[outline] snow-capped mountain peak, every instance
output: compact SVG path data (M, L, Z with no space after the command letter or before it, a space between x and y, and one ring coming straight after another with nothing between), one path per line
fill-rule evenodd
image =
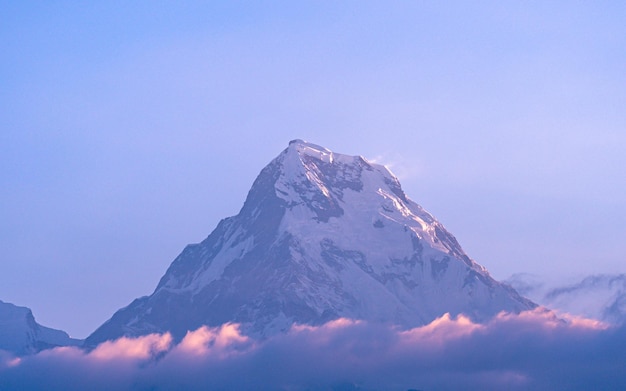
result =
M211 234L201 243L187 246L173 262L151 296L138 299L120 311L88 338L87 344L121 336L168 331L179 337L202 325L217 325L227 322L240 322L249 332L267 335L287 329L293 323L317 324L340 317L392 323L405 327L422 325L447 312L454 314L463 313L477 320L483 320L503 310L518 311L534 307L533 303L521 297L509 287L493 280L485 269L467 256L455 238L431 215L405 195L397 178L384 166L372 163L361 157L341 154L302 140L293 140L284 151L264 168L255 181L239 214L222 220Z
M351 188L359 191L361 187L360 174L364 165L370 168L369 164L361 158L338 154L317 145L300 140L290 141L289 147L277 158L271 163L279 166L280 174L275 186L276 195L291 205L304 202L310 206L316 201L325 202L320 198L326 198L328 202L335 202L341 199L342 189Z
M295 220L305 220L314 219L321 222L329 223L324 233L335 231L346 233L354 229L372 225L376 228L382 229L387 225L399 224L413 232L419 240L427 241L430 247L446 252L450 251L470 264L486 272L486 270L469 259L453 236L446 232L442 225L420 206L409 199L405 194L398 180L385 166L369 162L361 156L352 156L335 153L323 147L300 140L290 141L289 147L275 160L275 164L282 164L280 176L275 185L276 195L288 203L288 208L293 212L289 217ZM349 241L354 242L355 238L350 236ZM350 213L346 214L345 209L350 209Z

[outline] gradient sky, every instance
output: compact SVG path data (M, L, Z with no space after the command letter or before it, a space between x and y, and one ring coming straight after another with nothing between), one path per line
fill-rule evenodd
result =
M342 153L357 154L387 165L400 179L406 194L436 216L457 238L468 254L501 280L516 272L529 272L553 278L597 272L625 272L626 238L626 27L624 2L372 2L368 1L262 2L69 2L6 2L0 3L0 249L0 299L32 308L39 322L83 338L134 298L151 293L165 270L187 243L199 242L209 234L221 218L237 214L257 173L297 137Z

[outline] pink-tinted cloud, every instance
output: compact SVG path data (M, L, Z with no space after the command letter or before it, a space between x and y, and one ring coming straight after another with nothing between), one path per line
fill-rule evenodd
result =
M170 334L121 339L103 344L89 353L76 348L55 349L18 359L9 355L0 355L0 390L80 390L84 389L147 390L185 389L190 390L220 389L295 390L488 390L548 390L626 389L626 328L610 328L600 323L573 318L565 320L544 308L519 314L501 313L486 324L477 324L462 316L455 318L446 315L425 326L409 330L400 330L384 325L341 319L319 326L296 325L288 332L263 341L256 341L241 334L237 324L227 324L217 328L202 327L190 333L177 344L172 344Z
M231 354L244 350L252 345L251 339L241 334L239 330L239 325L229 323L217 328L211 328L204 326L194 331L189 331L180 343L176 347L173 354L178 354L184 356L196 357L199 356L213 356L224 359Z
M89 353L88 357L100 360L122 360L126 359L135 360L143 360L151 358L160 353L168 350L172 342L171 334L166 333L164 334L152 334L136 338L131 338L123 337L113 341L107 341L96 347L93 351Z

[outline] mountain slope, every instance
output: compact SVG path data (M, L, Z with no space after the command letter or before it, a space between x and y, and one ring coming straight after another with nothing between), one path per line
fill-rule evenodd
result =
M383 166L371 163L361 157L338 154L316 145L295 139L279 156L263 169L255 181L239 214L221 221L213 232L201 243L187 246L170 266L152 295L138 299L119 311L86 340L91 345L120 336L169 331L177 338L202 325L217 325L227 322L242 322L247 332L263 336L284 330L294 323L318 324L340 317L345 317L397 324L404 327L422 325L447 312L454 314L465 313L480 322L503 310L516 312L535 307L534 303L520 296L511 288L492 279L486 270L467 256L453 236L427 212L405 195L396 177Z
M35 320L31 310L28 308L18 306L0 301L0 350L4 350L19 355L35 353L41 350L59 346L76 346L82 344L82 341L70 338L66 332L50 328L39 325Z

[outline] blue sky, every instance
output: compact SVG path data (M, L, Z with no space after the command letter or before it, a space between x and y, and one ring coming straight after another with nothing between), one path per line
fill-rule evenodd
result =
M501 279L520 271L554 277L595 272L623 272L626 249L626 183L622 177L626 162L626 23L626 5L621 2L283 2L171 2L58 2L5 2L0 5L0 84L0 253L0 299L33 308L38 321L83 338L133 298L151 293L169 264L187 243L198 242L208 235L220 219L237 213L256 174L294 138L305 139L341 153L357 154L389 165L400 179L407 194L436 216L457 238L468 254Z

